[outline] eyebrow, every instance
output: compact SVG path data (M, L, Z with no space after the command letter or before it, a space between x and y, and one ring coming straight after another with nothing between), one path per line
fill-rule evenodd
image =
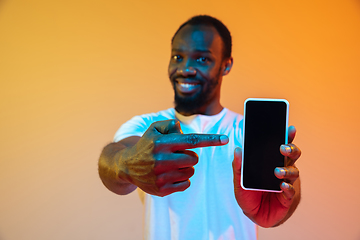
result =
M206 49L207 50L201 49L195 49L195 52L208 53L213 53L211 51ZM180 52L184 52L183 51L182 49L172 49L172 51Z

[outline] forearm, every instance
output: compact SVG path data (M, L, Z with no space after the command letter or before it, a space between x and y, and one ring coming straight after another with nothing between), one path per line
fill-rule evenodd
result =
M98 166L99 175L104 185L111 191L117 194L121 195L125 195L130 193L136 189L136 186L132 184L128 181L119 177L121 170L119 166L120 157L122 153L128 146L119 142L117 143L112 143L104 147L99 159Z

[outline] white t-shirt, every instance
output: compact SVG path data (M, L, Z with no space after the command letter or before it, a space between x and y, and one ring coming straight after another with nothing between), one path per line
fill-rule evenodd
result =
M226 240L230 239L243 240L253 240L257 238L257 226L245 216L236 201L234 194L232 164L235 148L242 145L242 116L225 108L218 114L210 116L202 115L183 116L171 108L166 110L155 113L136 116L121 126L115 135L114 140L116 142L131 136L141 136L153 122L171 119L178 119L181 124L181 128L184 134L191 133L224 134L229 137L229 143L224 146L209 147L193 149L199 156L199 161L195 167L195 174L190 178L191 186L183 192L177 192L164 197L159 197L146 194L145 199L145 239L156 240Z

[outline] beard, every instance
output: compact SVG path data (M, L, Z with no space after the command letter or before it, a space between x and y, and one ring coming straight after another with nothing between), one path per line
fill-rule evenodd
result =
M216 96L216 89L220 83L220 76L221 72L220 70L218 74L215 78L208 80L206 84L205 82L206 88L204 88L204 83L201 87L200 92L193 94L195 95L189 96L183 96L179 95L176 88L174 83L175 103L175 108L178 112L188 114L196 114L201 113L201 108L204 107L210 103Z

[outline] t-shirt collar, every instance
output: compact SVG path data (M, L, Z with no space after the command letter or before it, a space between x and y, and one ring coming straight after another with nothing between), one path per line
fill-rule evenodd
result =
M189 116L185 116L176 111L176 108L175 111L175 116L178 120L182 122L182 123L189 124L194 120L199 118L203 120L210 120L215 121L219 120L226 112L227 110L228 109L224 108L218 114L212 115L194 114Z

